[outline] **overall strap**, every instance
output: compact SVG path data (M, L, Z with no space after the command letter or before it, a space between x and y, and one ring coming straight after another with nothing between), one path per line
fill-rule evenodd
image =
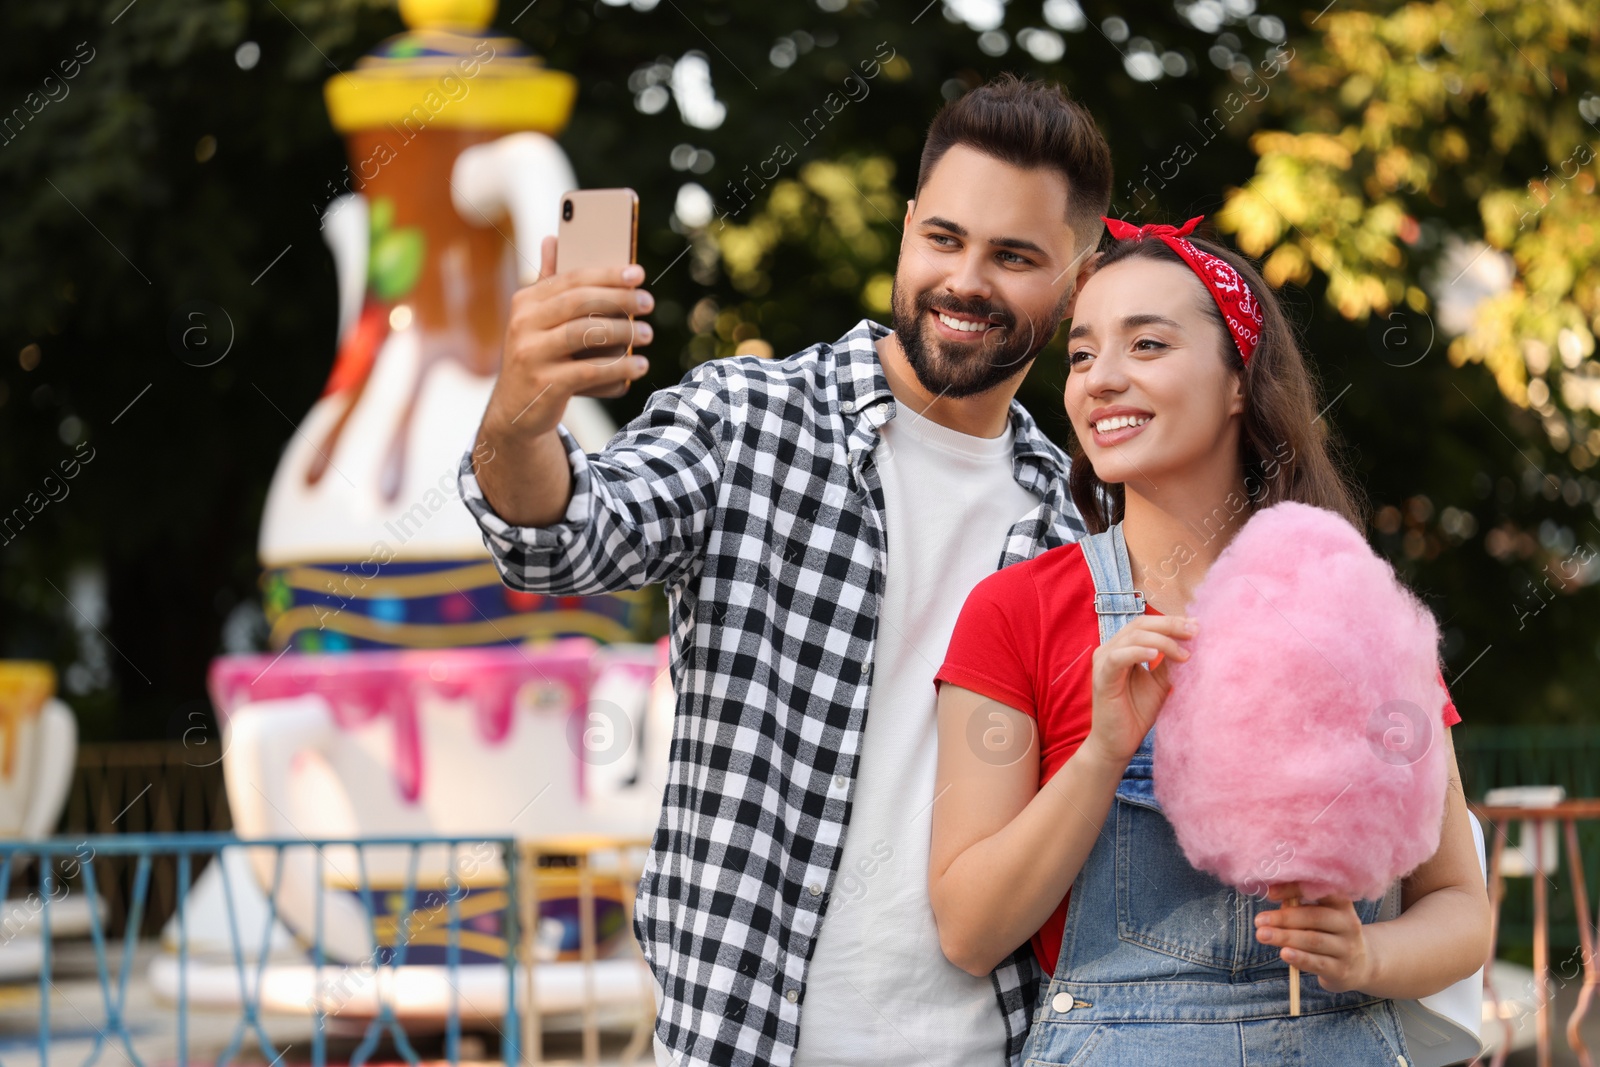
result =
M1145 612L1145 601L1142 593L1134 588L1122 524L1117 523L1104 532L1085 537L1080 542L1092 578L1095 591L1095 608L1098 618L1100 642L1105 643L1129 621Z
M1145 613L1144 595L1134 587L1122 524L1118 522L1103 533L1088 536L1082 539L1083 553L1093 581L1100 642L1104 644L1134 618ZM1135 756L1135 762L1149 759L1152 753L1155 729L1152 725Z

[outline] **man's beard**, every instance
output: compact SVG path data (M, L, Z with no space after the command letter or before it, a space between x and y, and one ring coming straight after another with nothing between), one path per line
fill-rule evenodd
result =
M1025 320L1019 325L1015 314L1003 305L979 301L961 301L947 295L936 298L930 290L917 294L914 301L905 296L896 277L891 296L894 329L905 357L922 387L932 394L957 399L981 394L1023 374L1035 355L1052 339L1072 292L1067 292L1043 324ZM940 309L990 321L978 340L965 346L937 336L929 313L936 304Z

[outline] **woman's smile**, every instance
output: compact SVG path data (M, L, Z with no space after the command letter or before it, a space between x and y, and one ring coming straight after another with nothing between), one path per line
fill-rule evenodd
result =
M1140 434L1154 417L1152 413L1139 409L1118 406L1098 408L1091 412L1088 421L1092 431L1093 442L1098 447L1107 448L1124 442Z

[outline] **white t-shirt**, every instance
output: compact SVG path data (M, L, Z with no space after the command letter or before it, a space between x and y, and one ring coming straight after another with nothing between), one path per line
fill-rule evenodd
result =
M874 455L886 504L885 593L880 612L866 726L843 852L806 980L795 1067L1004 1064L1005 1029L991 978L971 976L946 960L940 947L927 887L937 745L934 675L942 662L960 609L973 587L996 568L1010 527L1038 505L1038 499L1013 480L1013 430L991 440L969 436L903 410L882 427Z

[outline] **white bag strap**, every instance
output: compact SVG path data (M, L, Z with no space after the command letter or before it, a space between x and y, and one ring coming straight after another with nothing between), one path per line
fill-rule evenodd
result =
M1483 1009L1484 971L1481 967L1478 972L1433 995L1414 1000L1394 1000L1414 1067L1444 1067L1476 1059L1484 1049L1480 1036ZM1468 811L1483 878L1487 884L1486 852L1483 828L1477 817ZM1397 880L1386 896L1378 916L1379 920L1396 918L1400 913L1400 884Z

